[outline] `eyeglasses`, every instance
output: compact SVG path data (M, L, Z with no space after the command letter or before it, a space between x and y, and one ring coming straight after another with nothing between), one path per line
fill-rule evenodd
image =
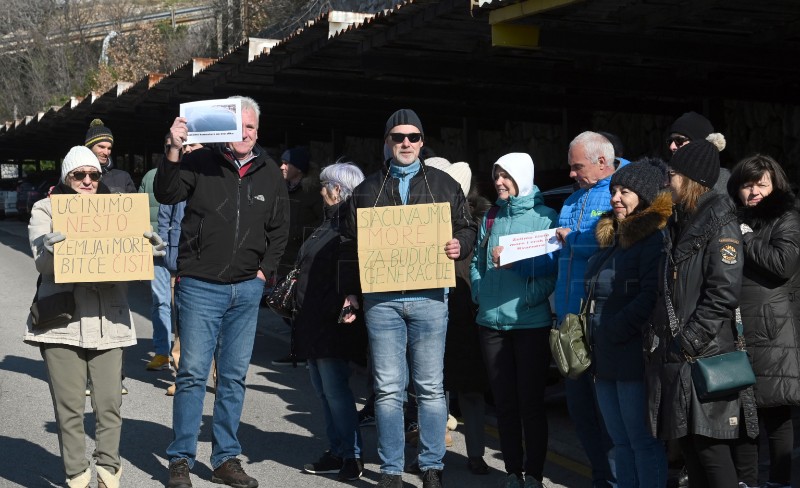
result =
M401 133L390 133L389 135L394 143L402 143L407 137L410 143L415 143L420 141L422 137L422 133L411 133L407 134Z
M86 177L88 175L92 181L96 182L100 180L102 175L100 172L92 172L78 171L74 171L71 175L74 180L79 181L83 181Z
M674 142L677 147L680 147L685 144L691 141L690 140L690 139L686 137L678 135L674 136L671 136L666 139L666 143L669 147L670 144Z

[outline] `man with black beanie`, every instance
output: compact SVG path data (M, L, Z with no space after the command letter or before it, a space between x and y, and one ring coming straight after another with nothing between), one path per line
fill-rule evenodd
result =
M391 156L379 171L369 176L354 190L342 230L339 285L340 292L344 297L343 322L353 323L356 313L362 310L365 316L374 375L375 411L382 476L377 486L381 488L402 488L405 437L404 430L403 401L408 373L413 379L418 402L419 444L418 466L422 472L423 488L441 488L446 426L448 415L443 386L443 364L448 312L447 288L438 288L364 293L363 306L359 298L362 292L358 262L357 228L359 224L356 210L360 208L387 207L448 202L450 206L451 239L444 244L444 252L450 260L463 260L471 253L476 237L476 227L470 216L467 202L459 183L446 173L423 163L419 155L424 142L424 132L420 119L412 109L400 109L390 116L385 125L384 142L391 151Z

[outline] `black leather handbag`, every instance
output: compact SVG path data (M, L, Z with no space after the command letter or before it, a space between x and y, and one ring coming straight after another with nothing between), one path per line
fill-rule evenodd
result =
M286 318L292 318L295 311L295 303L296 286L299 275L299 268L294 268L283 278L279 281L267 297L266 302L270 309L277 314Z

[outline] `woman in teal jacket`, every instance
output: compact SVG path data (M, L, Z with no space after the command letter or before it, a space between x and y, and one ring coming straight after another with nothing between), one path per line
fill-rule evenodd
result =
M478 235L478 242L471 265L472 299L480 306L476 321L480 326L480 340L495 403L501 447L508 476L505 488L539 488L541 483L548 439L548 432L544 396L550 352L548 339L552 318L548 297L555 288L556 269L552 256L547 255L499 266L499 258L503 248L499 244L500 236L545 230L556 226L558 214L543 204L543 198L533 182L534 166L529 154L511 153L500 158L493 166L493 177L498 196L496 207L487 214Z

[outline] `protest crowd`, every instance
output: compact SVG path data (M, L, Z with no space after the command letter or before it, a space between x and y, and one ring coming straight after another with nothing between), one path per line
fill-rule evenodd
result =
M124 415L123 350L138 341L124 281L86 281L102 260L75 271L59 264L77 250L125 248L127 263L151 274L154 355L147 370L174 370L172 441L162 447L170 464L162 479L167 488L191 488L208 377L214 382L211 465L213 482L239 488L275 485L247 475L237 435L260 307L268 306L291 326L290 354L273 365L306 365L315 398L322 405L328 449L301 469L312 475L331 475L346 483L358 481L364 473L362 427L376 425L381 488L402 488L404 472L421 476L423 488L448 486L443 460L455 426L449 403L457 399L467 448L467 466L479 487L491 469L485 461L484 415L493 408L505 471L504 488L543 488L549 436L545 394L554 364L563 373L568 411L590 464L592 487L664 488L671 482L690 488L789 488L792 482L793 408L800 406L800 255L800 207L782 165L767 154L749 155L727 170L719 162L726 140L702 114L686 112L664 129L663 158L646 156L628 162L615 135L589 131L576 134L564 152L574 189L561 208L548 208L536 177L536 162L525 152L511 152L498 158L483 182L467 161L452 163L428 148L421 116L411 109L399 109L386 119L378 172L345 156L318 166L304 146L287 149L277 161L257 142L261 112L255 99L235 96L243 131L236 141L192 144L191 120L176 116L165 138L164 156L138 189L150 207L147 222L126 245L76 243L72 235L82 226L58 227L59 208L76 207L89 214L85 228L97 225L91 215L137 191L128 173L112 166L113 132L99 120L93 121L84 140L63 157L58 185L30 211L29 240L39 278L23 341L39 348L47 370L67 487L125 487L119 444ZM369 370L371 395L361 412L349 383L354 363ZM94 459L86 459L85 396L97 418ZM415 459L405 459L406 444L417 446ZM759 478L759 466L769 465L767 479ZM111 240L120 227L105 223ZM758 444L766 436L768 461Z

